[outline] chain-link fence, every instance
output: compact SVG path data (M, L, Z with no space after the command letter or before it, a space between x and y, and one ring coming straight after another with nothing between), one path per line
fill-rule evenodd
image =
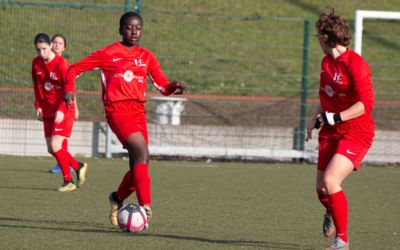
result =
M295 136L301 121L300 110L304 41L304 18L286 18L263 16L256 13L246 16L205 13L198 14L153 11L145 7L141 13L144 19L144 28L141 45L153 51L158 58L168 78L180 80L186 83L189 90L179 120L179 126L161 124L157 112L156 101L152 98L158 95L149 84L147 108L150 137L150 146L159 146L161 151L171 147L192 149L192 154L205 148L226 150L233 149L256 150L269 150L265 156L271 156L283 149L288 158L304 157L304 154L292 154L299 139ZM31 61L35 54L33 38L37 32L60 33L66 36L68 45L65 56L72 63L100 48L120 39L118 32L119 18L124 11L124 5L96 4L78 7L60 3L56 6L15 4L10 1L1 2L0 57L0 103L1 119L7 119L6 125L2 125L2 131L12 128L14 120L34 120L32 83L30 73ZM400 160L398 137L386 133L399 133L400 103L396 90L400 79L397 73L399 69L400 28L397 22L369 20L364 23L363 57L371 64L376 96L375 115L378 131L376 140L380 148L373 148L368 159L375 162L375 157L386 157L391 162ZM86 73L77 80L78 100L82 118L75 125L75 130L79 130L79 124L85 122L104 121L103 110L100 99L100 88L98 71ZM322 54L316 39L311 38L308 67L307 110L310 115L318 101L319 67ZM315 151L316 146L314 142L306 145L305 152ZM310 32L314 32L312 20Z

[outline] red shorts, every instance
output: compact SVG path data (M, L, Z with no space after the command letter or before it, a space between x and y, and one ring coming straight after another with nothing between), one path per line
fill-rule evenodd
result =
M340 154L348 158L354 164L354 170L357 170L362 160L371 146L374 135L374 124L358 124L360 123L348 124L344 123L333 126L323 126L319 134L319 147L318 164L317 169L320 171L324 171L335 154Z
M45 137L51 137L51 135L59 135L67 137L70 137L72 133L73 124L75 117L75 109L70 107L69 111L66 113L64 113L64 116L63 120L59 123L55 123L55 118L43 118L44 130Z
M136 101L122 101L107 105L106 110L106 117L108 124L117 137L123 146L129 135L137 132L141 132L147 144L148 142L148 134L147 129L146 114L145 109L143 104Z

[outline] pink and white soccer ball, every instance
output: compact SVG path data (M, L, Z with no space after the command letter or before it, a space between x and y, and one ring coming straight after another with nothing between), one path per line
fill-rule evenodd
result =
M136 204L126 204L119 210L117 220L118 218L118 224L120 228L124 231L131 232L139 232L146 228L148 224L146 212L144 208Z

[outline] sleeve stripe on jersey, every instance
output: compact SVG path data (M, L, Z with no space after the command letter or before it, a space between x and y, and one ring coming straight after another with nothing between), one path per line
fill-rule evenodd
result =
M164 93L165 93L165 88L158 85L155 81L153 77L149 74L146 75L150 78L150 79L152 83L159 92Z
M102 82L103 86L104 84L104 89L106 90L107 89L107 85L106 78L103 71L100 69L100 74ZM105 91L105 95L104 95L103 99L106 100L106 91Z

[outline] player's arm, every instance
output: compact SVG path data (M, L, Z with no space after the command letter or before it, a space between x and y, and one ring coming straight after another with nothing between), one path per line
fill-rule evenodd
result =
M358 102L357 102L342 114L344 120L348 120L353 119L366 113L370 113L374 105L374 92L373 88L372 77L369 65L363 60L360 62L355 62L350 65L349 73L353 81L355 86L355 90L358 96Z
M321 113L321 122L326 125L332 125L356 118L366 113L370 113L373 107L374 103L374 93L373 89L371 73L370 69L368 65L365 61L359 59L353 61L349 66L349 75L355 87L355 90L357 94L357 99L354 104L345 110L339 113L333 113L325 112Z
M78 107L77 99L75 96L75 118L74 116L75 120L78 120L79 118L79 113L80 115Z
M164 95L179 94L177 95L182 94L186 90L186 86L182 83L177 81L173 81L169 82L164 74L158 61L154 55L151 55L150 58L149 62L148 75L152 83L159 92Z
M364 104L360 101L357 101L356 103L351 106L347 109L341 112L340 113L341 120L344 121L350 120L358 117L364 114L365 112L365 108Z
M32 78L34 89L34 104L36 111L36 115L38 120L43 120L42 113L41 102L42 98L41 97L39 88L38 83L35 76L35 70L33 62L32 64L32 68L31 72L32 74Z
M59 73L60 79L58 80L62 82L60 83L63 83L64 89L64 94L65 92L65 84L66 74L68 67L68 62L64 59L62 60L61 60L58 66ZM68 108L65 102L61 102L58 108L57 109L57 114L61 113L60 112L64 114L65 113L67 112L67 108ZM57 116L56 119L57 121Z
M78 76L87 71L93 70L95 68L100 68L102 64L102 60L101 51L97 51L82 59L76 63L69 66L67 72L66 71L65 86L65 90L64 99L67 104L68 105L75 102L75 80Z

